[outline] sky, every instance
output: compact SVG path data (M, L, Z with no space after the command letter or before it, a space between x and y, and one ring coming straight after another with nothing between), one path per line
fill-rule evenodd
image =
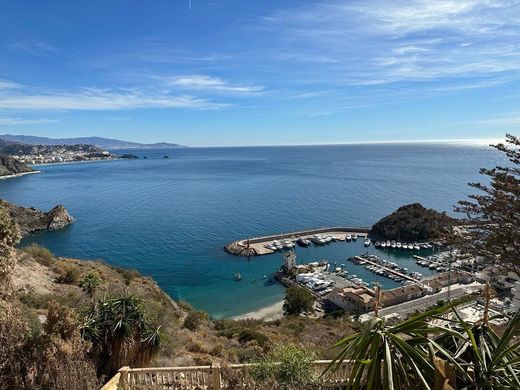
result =
M142 142L173 142L191 146L317 144L394 141L492 139L502 138L506 132L520 135L520 0L365 0L337 1L155 0L149 1L107 0L46 1L0 0L0 133L54 137L99 136Z

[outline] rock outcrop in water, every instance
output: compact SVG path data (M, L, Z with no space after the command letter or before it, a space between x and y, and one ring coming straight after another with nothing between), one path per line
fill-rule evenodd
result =
M13 220L19 225L22 235L25 236L39 231L56 230L61 229L70 224L74 221L73 217L69 214L66 208L61 205L59 205L47 212L34 208L23 207L1 200L0 201L0 207L4 207L8 212Z
M33 169L21 162L12 157L4 155L0 155L0 176L6 176L24 173L33 171Z
M445 233L455 224L456 220L445 214L432 209L427 209L419 203L406 205L401 207L391 214L383 218L372 226L370 234L375 239L393 240L413 242L440 238Z
M254 256L258 255L254 248L240 245L238 242L234 242L224 246L224 250L229 253L234 255L241 256Z

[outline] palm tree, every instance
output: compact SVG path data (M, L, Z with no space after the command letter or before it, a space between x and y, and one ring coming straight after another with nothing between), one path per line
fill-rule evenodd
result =
M95 292L101 283L101 279L96 275L92 273L87 273L89 274L84 275L80 282L79 283L79 287L81 287L84 292L91 298L94 296Z
M121 366L147 366L160 349L163 337L160 331L160 326L153 325L148 319L145 314L142 300L130 295L120 297L104 297L98 300L85 314L84 323L81 330L83 338L92 342L94 354L98 356L96 361L100 363L98 367L98 374L113 375Z

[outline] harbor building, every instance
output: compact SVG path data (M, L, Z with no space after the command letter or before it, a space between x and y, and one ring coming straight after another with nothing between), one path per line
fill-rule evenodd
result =
M296 265L296 254L292 251L289 252L284 254L284 261L283 268L286 273L289 273L295 269Z
M340 308L347 311L365 312L369 312L374 309L376 300L376 294L375 290L362 286L358 287L348 287L341 289L335 289L327 296L327 300ZM412 284L383 291L381 297L381 303L382 307L387 307L392 306L415 299L422 297L426 295L426 289L418 284Z

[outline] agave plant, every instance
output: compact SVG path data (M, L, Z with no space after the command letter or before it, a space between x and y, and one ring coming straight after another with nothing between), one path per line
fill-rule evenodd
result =
M333 370L339 367L344 360L351 361L351 370L348 380L347 389L414 389L421 388L430 389L435 380L435 366L433 360L434 354L430 340L434 335L442 333L457 333L448 327L432 324L428 319L444 314L450 310L453 305L449 304L441 307L426 311L394 326L387 326L384 319L376 317L362 325L361 331L338 342L335 347L340 348L340 352L326 370Z

